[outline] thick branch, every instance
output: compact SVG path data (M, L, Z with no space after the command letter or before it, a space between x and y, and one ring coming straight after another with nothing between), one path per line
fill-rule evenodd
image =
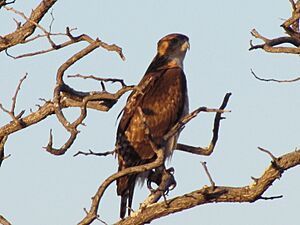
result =
M60 66L57 72L56 81L56 85L54 90L53 99L55 113L58 120L70 134L69 138L64 145L57 149L52 147L53 141L52 132L50 132L50 136L48 144L45 148L49 153L57 155L61 155L65 153L70 147L76 139L79 132L76 128L83 122L87 115L87 110L86 108L89 101L98 100L94 95L90 95L86 96L82 99L82 104L80 108L81 110L80 114L76 120L72 123L67 120L62 111L61 100L61 93L65 88L69 90L68 86L64 84L63 78L65 71L78 61L99 47L100 47L104 44L98 38L90 44L90 45L78 52L72 56L64 63ZM121 48L119 49L119 53L121 57L123 56Z
M11 223L5 218L1 215L0 216L0 224L5 225L11 225Z
M203 188L178 197L173 198L164 202L156 203L135 214L135 217L129 217L116 223L115 225L129 225L133 224L137 225L147 223L164 216L200 205L218 202L254 202L260 199L264 199L263 194L273 183L276 179L280 178L284 171L285 171L300 164L300 151L298 150L279 157L278 162L279 169L272 164L266 169L262 176L253 183L243 187L229 187L217 186L213 189L209 187L203 187Z
M264 41L264 44L254 45L250 41L250 46L249 50L260 49L262 49L266 51L266 52L275 53L285 53L300 54L300 47L299 49L300 44L300 40L297 39L293 37L280 37L272 39L268 39L263 36L260 34L254 29L251 32L252 36L261 40ZM282 44L291 44L295 46L296 47L274 47Z
M17 28L17 30L0 38L0 52L7 49L8 48L24 42L26 38L32 35L36 28L35 22L37 25L40 21L45 15L50 8L55 4L57 0L43 0L32 12L29 18L29 21L27 21L22 25Z
M68 92L63 92L60 105L64 108L73 107L81 107L83 104L83 96L93 96L95 100L87 103L87 108L95 109L102 111L108 111L118 100L124 93L128 91L133 90L133 87L126 87L128 86L122 88L115 93L101 92L73 92L69 89ZM49 116L55 113L55 109L53 101L47 101L43 105L39 107L37 111L33 112L26 116L19 119L23 122L20 123L13 121L7 124L0 128L0 137L7 136L15 132L37 123L43 120Z
M263 49L267 52L276 53L283 53L300 54L300 34L299 29L300 7L300 1L294 2L293 0L289 0L292 6L292 13L291 17L284 22L281 26L288 35L288 36L274 38L272 39L267 38L263 36L254 29L251 32L252 36L256 38L263 40L263 44L253 45L251 40L249 50L259 49ZM281 46L283 44L290 44L294 46L295 47L291 47Z

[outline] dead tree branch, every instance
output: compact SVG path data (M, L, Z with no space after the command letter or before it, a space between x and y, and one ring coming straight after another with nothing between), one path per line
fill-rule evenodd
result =
M115 152L115 150L111 151L101 152L94 152L91 150L89 150L89 152L78 151L77 153L72 156L74 157L79 155L83 155L87 156L91 155L98 156L104 156L113 155Z
M0 167L3 161L4 160L8 157L10 156L8 155L9 156L5 156L5 154L4 147L7 140L8 136L2 136L4 137L0 137Z
M26 78L27 76L27 72L26 75L22 78L20 79L19 83L16 88L14 96L12 97L12 101L11 108L12 109L8 110L0 103L0 109L5 112L11 117L14 122L20 123L21 121L19 120L25 112L25 110L23 110L17 115L15 115L15 110L17 99L18 94L21 88L21 86L23 82Z
M19 22L17 29L14 33L1 37L0 45L0 51L20 43L26 43L35 40L40 37L46 37L51 46L50 49L21 55L13 58L20 58L45 53L53 50L57 50L66 46L83 41L89 43L89 45L75 54L59 67L56 78L56 84L52 101L48 101L36 111L23 118L24 110L16 116L14 111L16 104L16 98L22 83L26 76L20 81L13 98L11 110L7 110L0 103L0 109L9 114L12 118L12 122L3 126L0 130L0 138L7 136L16 131L27 127L44 119L54 113L59 121L70 134L69 138L64 145L57 149L52 147L53 143L53 138L52 131L50 132L49 141L45 149L52 154L57 155L62 155L68 150L75 140L79 132L77 127L82 124L87 115L87 108L91 108L103 111L108 111L118 100L124 93L135 88L132 86L126 86L123 80L107 78L102 80L102 82L109 81L121 83L122 87L115 93L110 93L105 90L105 86L101 82L103 90L99 91L82 92L73 89L64 82L63 77L66 70L75 63L96 49L101 48L118 53L120 57L124 60L125 58L120 47L114 44L110 45L98 39L94 39L84 33L78 36L73 36L68 26L65 33L51 33L54 18L51 13L52 19L48 31L38 23L56 1L45 0L27 17L24 13L4 5L5 9L13 12L22 17L26 21L23 26ZM68 107L79 107L81 111L77 119L72 122L68 122L61 110ZM56 44L50 37L54 35L62 35L67 36L69 40L61 44ZM44 34L33 37L29 37L34 31L37 26ZM9 41L3 45L1 44L10 38L14 41ZM17 35L19 38L19 42L14 42Z
M259 39L263 41L263 44L259 44L255 45L250 40L250 46L249 50L260 49L262 49L267 52L276 53L284 53L299 54L300 52L300 33L299 29L300 7L300 2L299 0L295 3L293 0L289 0L292 5L292 14L290 18L286 20L285 21L281 26L287 34L289 36L284 36L270 39L265 37L259 33L256 29L252 29L251 34L253 37ZM293 45L291 47L281 46L285 44Z
M284 30L287 35L285 36L274 38L268 38L260 34L256 29L252 29L251 34L254 38L259 39L264 43L261 44L253 44L252 40L250 40L250 46L249 50L262 49L267 52L274 53L279 53L300 54L300 32L299 28L300 10L300 0L295 1L293 0L289 0L292 10L291 17L285 20L281 26ZM300 77L288 80L286 79L282 80L274 79L266 79L258 77L251 69L251 73L257 80L269 82L270 81L281 83L289 83L299 81Z
M282 169L279 169L272 164L268 167L257 181L246 186L242 187L235 187L215 186L214 190L209 187L204 187L200 189L168 200L164 202L155 203L134 214L135 216L128 217L116 223L115 225L127 225L136 224L136 225L148 223L154 220L167 215L195 207L200 205L219 202L247 202L251 203L261 199L267 199L261 195L273 184L275 180L280 178L285 171L294 167L300 164L300 151L296 150L278 158L278 166Z
M215 183L212 178L211 174L209 172L207 167L206 162L201 162L202 165L205 171L205 172L209 179L212 189L216 188L215 187Z
M222 112L222 111L221 112L217 112L214 120L213 133L212 139L208 147L203 148L201 147L196 147L178 143L176 149L179 150L195 154L200 155L204 155L208 156L208 155L212 154L213 151L218 139L219 128L220 126L220 121L225 118L221 116ZM222 103L219 109L220 110L224 110L226 107L228 102L231 95L231 93L227 93L224 98Z
M11 225L11 223L5 218L1 215L0 216L0 224L5 225Z
M0 52L18 44L22 43L29 37L33 34L36 28L36 24L38 24L48 11L56 2L58 0L44 0L34 9L29 17L29 21L27 21L22 25L18 26L16 30L15 31L0 38Z
M76 138L78 133L77 127L83 122L87 114L87 108L97 109L103 111L108 111L118 100L124 93L135 88L132 86L126 86L123 81L122 88L115 93L110 93L106 91L97 91L85 92L77 91L65 84L63 80L63 76L66 70L71 66L82 58L90 53L94 50L100 47L104 48L110 51L115 51L119 54L121 58L124 58L121 48L115 45L109 45L97 39L91 43L91 44L74 55L61 65L57 72L57 83L54 92L53 101L48 101L35 112L34 112L23 118L24 110L19 115L15 116L14 111L7 111L1 104L1 109L8 113L12 116L13 120L12 122L0 128L0 137L6 136L18 130L23 129L44 119L51 114L56 114L58 119L70 134L70 136L66 143L60 149L55 149L52 147L53 139L52 134L50 134L48 145L46 147L47 151L55 155L63 155L72 144ZM71 123L66 119L61 109L68 107L80 107L81 111L80 115L76 120ZM15 110L16 101L16 97L19 91L22 81L26 78L22 78L16 90L16 94L13 98L12 106L12 110ZM81 37L89 37L84 35Z
M300 77L297 77L292 79L288 79L280 80L272 78L262 78L258 76L257 75L251 68L251 72L253 76L257 79L261 81L270 82L285 83L290 83L295 82L300 80Z
M8 2L5 0L0 0L0 10L1 8L1 7L11 4L15 3L15 0Z

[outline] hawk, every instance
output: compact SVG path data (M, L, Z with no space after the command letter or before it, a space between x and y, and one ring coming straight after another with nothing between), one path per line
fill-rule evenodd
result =
M121 117L117 131L116 144L116 150L119 165L118 172L127 168L152 162L156 159L156 155L146 135L150 132L153 141L156 145L161 146L163 140L163 136L184 116L188 113L188 100L186 78L183 69L183 61L189 46L189 38L182 34L170 34L160 39L157 45L157 53L146 71L142 79L137 86L137 90L133 91L128 98ZM117 180L117 194L121 196L120 217L124 219L126 212L126 208L128 208L128 215L130 215L134 189L138 178L146 178L148 174L142 173L140 174L133 174L122 177ZM179 133L172 137L164 144L165 154L166 157L170 156L176 146L177 140Z

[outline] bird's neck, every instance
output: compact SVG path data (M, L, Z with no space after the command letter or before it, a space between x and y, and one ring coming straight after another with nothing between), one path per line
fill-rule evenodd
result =
M180 67L179 68L183 69L183 59L179 58L172 58L162 55L157 54L154 59L153 59L146 72L147 73L156 71L165 69L176 68Z

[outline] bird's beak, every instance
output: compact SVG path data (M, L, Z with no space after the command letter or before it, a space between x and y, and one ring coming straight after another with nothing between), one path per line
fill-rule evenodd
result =
M183 51L190 50L190 45L189 41L185 41L183 45L181 47L182 52Z

